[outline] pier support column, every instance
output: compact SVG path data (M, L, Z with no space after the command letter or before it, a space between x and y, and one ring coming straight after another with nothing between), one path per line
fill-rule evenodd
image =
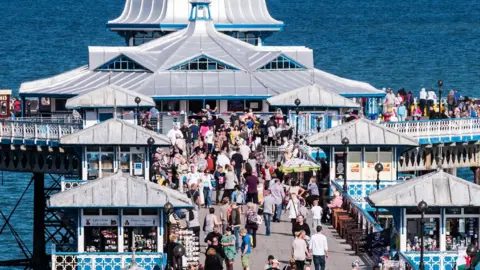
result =
M36 270L44 270L48 268L48 259L45 251L46 247L45 234L45 211L46 203L44 187L45 186L44 173L34 173L34 204L33 237L33 249L32 264L32 268Z

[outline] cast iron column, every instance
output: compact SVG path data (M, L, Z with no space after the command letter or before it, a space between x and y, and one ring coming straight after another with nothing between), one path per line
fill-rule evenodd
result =
M48 263L48 259L45 251L46 247L45 234L45 215L46 201L44 189L44 173L34 173L34 204L33 237L33 247L32 264L32 268L36 270L42 270L47 269Z

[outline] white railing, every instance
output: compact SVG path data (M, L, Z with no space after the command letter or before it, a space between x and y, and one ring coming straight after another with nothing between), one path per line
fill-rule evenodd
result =
M39 139L44 140L59 140L62 136L70 134L77 132L82 129L82 124L53 123L33 122L26 121L4 120L0 120L0 138L23 139L30 139L35 140Z
M480 118L463 118L459 119L450 119L428 120L393 122L388 122L382 123L387 127L409 136L417 138L427 137L452 136L460 136L480 133Z

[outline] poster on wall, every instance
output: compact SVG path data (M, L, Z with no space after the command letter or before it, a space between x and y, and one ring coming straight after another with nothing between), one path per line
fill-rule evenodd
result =
M143 163L134 163L134 175L143 175Z
M392 152L380 152L379 155L379 162L381 162L383 166L383 170L380 174L380 179L383 180L395 180L396 176L393 170L392 164L393 156Z
M83 226L86 227L90 227L94 226L95 227L99 227L118 226L118 216L83 216L82 221Z
M123 224L124 226L141 227L145 227L158 226L159 222L157 216L124 216L123 219Z
M377 152L365 152L364 156L365 160L365 167L362 171L363 177L362 179L369 180L376 180L376 176L375 165L377 162L378 156Z
M344 177L344 169L345 169L344 165L344 161L343 154L338 153L334 155L335 167L335 179L343 179Z

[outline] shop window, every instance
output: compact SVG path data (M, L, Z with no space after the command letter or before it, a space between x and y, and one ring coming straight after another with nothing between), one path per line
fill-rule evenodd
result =
M110 175L114 173L114 156L113 149L104 149L108 151L108 152L103 151L103 147L102 150L101 155L101 159L102 177L104 177ZM107 150L111 150L111 152L109 151Z
M139 209L131 208L132 209L128 208L125 208L127 209L123 209L123 215L138 215L140 214Z
M129 173L131 172L130 167L130 159L131 153L130 155L130 150L129 147L127 151L121 150L120 159L120 169L125 173Z
M233 112L239 112L244 110L245 108L244 100L228 100L227 103L227 110Z
M100 159L100 154L98 153L88 152L87 155L87 164L88 176L88 180L92 180L97 178L99 177Z
M204 107L203 104L203 100L189 100L188 103L188 110L193 113L197 113L201 112Z
M133 246L135 247L137 252L157 252L158 248L157 247L157 231L156 226L139 226L125 225L124 230L124 248L130 252L132 251Z
M168 70L185 71L208 71L229 70L238 70L234 67L221 62L204 55L201 55L179 65L173 67Z
M102 215L108 215L117 216L119 213L118 209L102 209Z
M392 148L388 147L380 147L380 152L391 152L392 150Z
M142 209L141 213L143 214L141 215L157 215L158 213L157 209L153 209L145 208L146 209Z
M263 109L263 101L261 100L247 100L246 103L246 107L250 109L255 112L261 112Z
M87 169L88 179L91 180L101 177L111 175L114 171L114 161L113 163L114 155L114 151L113 147L87 147Z
M461 215L462 213L462 208L446 208L445 211L446 214L454 214Z
M104 227L93 226L89 227L85 227L85 233L84 237L85 241L85 252L118 252L118 234L117 227Z
M446 234L446 247L447 251L457 251L459 247L466 247L472 244L478 246L478 217L454 218L447 217L446 220L445 232Z
M86 208L88 209L83 209L83 215L90 215L88 216L96 215L100 215L100 209L90 209Z
M472 207L465 207L464 210L464 214L480 214L480 208Z
M98 117L99 122L103 122L112 118L113 118L113 113L100 113L99 112Z
M106 71L148 71L146 68L134 61L124 55L120 55L122 56L117 57L110 61L97 68L97 70Z
M55 101L55 111L67 111L66 106L65 108L66 104L66 100L68 99L62 99L56 98Z
M378 148L376 147L365 147L364 150L366 152L378 152Z
M267 64L259 68L259 70L284 70L301 69L305 69L305 67L304 66L289 58L283 55L280 55L280 56L273 60Z
M162 101L162 104L161 111L169 112L174 111L180 111L180 101L178 100L172 100L170 101Z
M423 229L425 240L424 238L425 251L438 251L440 244L440 218L426 217ZM421 218L407 218L407 251L420 251L420 237L422 229L421 222Z

